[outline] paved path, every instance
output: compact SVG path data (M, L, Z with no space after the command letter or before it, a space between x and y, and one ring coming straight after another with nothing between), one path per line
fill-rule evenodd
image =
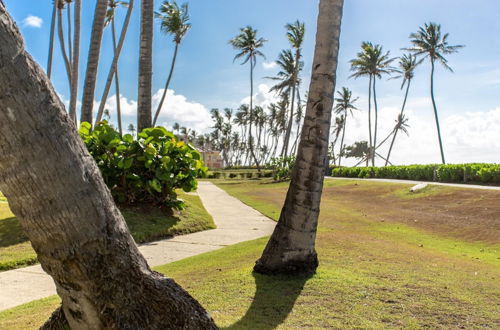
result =
M243 241L254 239L271 234L276 223L254 209L244 204L210 182L199 182L198 194L207 211L211 214L217 226L217 229L199 232L141 245L139 248L147 260L150 266L155 266L164 264L202 253L214 250ZM50 276L45 273L39 265L8 271L0 272L0 311L38 299L56 294L55 286Z
M476 189L491 190L495 190L500 191L500 186L489 186L469 184L442 183L440 182L416 181L410 180L388 179L374 179L376 178L368 179L356 178L336 177L332 177L328 176L324 178L336 180L363 180L374 181L394 183L407 184L411 184L416 185L422 183L426 183L432 185L448 186L452 187L463 188Z

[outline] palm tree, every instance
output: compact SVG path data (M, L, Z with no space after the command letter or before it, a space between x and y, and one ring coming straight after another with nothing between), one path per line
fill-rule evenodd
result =
M144 129L152 126L152 51L153 33L154 0L142 0L141 4L141 18L140 41L138 92L138 130L141 131Z
M431 97L435 118L440 148L442 163L445 164L445 159L441 136L437 108L434 96L434 79L435 63L436 61L440 63L447 69L452 72L454 72L449 65L447 60L444 55L452 54L458 52L459 49L465 46L461 45L449 45L448 42L449 33L442 34L440 25L432 22L424 24L424 27L419 27L419 30L415 33L410 34L410 41L413 46L407 49L417 55L423 55L423 58L429 58L431 65L430 85L431 93Z
M81 113L81 122L85 122L92 123L93 115L94 98L97 74L100 54L101 43L104 27L107 8L107 0L97 0L94 15L90 45L88 57L86 73L85 77L83 95Z
M290 185L278 223L261 257L257 262L254 268L256 272L269 274L284 273L290 274L303 272L314 273L318 265L317 254L315 248L315 241L324 177L324 165L327 158L329 132L335 85L341 23L343 0L320 0L317 25L316 42L309 93L303 130L309 134L302 134L297 153L296 165L292 171Z
M131 135L132 133L132 136L136 136L135 135L136 130L133 124L132 123L130 124L129 125L127 129L129 133L130 132Z
M159 13L156 13L156 18L160 19L161 23L161 31L166 34L170 34L174 36L175 49L169 73L162 96L154 117L153 126L155 126L163 105L175 66L179 45L191 26L189 22L188 5L186 2L180 8L174 0L173 2L165 1L161 5Z
M70 117L75 123L77 122L76 111L76 107L78 95L79 64L80 52L80 42L81 8L81 0L75 0L74 25L74 38L73 36L74 47L70 47L70 53L73 49L73 54L71 57L71 71L70 104L69 111ZM68 11L69 9L69 2L68 4Z
M50 80L52 72L53 53L54 45L54 41L56 22L58 4L59 0L53 0L53 9L51 19L50 33L49 42L49 51L48 56L47 71L47 75Z
M402 106L401 110L399 115L402 116L405 109L406 104L410 86L412 80L414 76L414 71L417 66L424 60L422 59L418 60L416 56L411 54L404 54L399 60L399 70L395 70L400 73L400 76L394 77L392 79L402 78L401 90L406 86L406 89ZM397 131L395 131L386 159L385 167L389 162L391 151L397 135Z
M67 34L68 42L68 43L69 63L72 64L73 60L72 39L71 35L72 33L71 14L71 4L74 0L64 0L67 5L66 7L67 9L67 26L68 36Z
M356 78L365 76L369 76L369 109L368 113L369 121L369 143L370 150L373 150L372 155L372 165L375 166L375 153L373 148L377 145L378 117L378 107L376 95L376 80L381 78L383 74L390 74L393 70L390 65L394 58L389 58L389 51L384 54L381 45L374 45L370 42L363 42L361 46L362 51L357 54L357 58L350 61L351 65L351 71L355 71L350 77ZM373 138L372 140L371 109L372 91L375 111L375 121Z
M66 4L65 0L57 0L57 7L58 25L57 23L58 29L58 37L61 51L67 75L68 80L69 88L71 88L71 73L72 71L70 62L67 54L64 35L63 20L62 12L64 9Z
M409 135L407 128L410 126L407 124L408 120L402 112L398 114L398 119L396 120L396 124L392 132L392 136L393 136L389 150L386 160L385 166L386 166L390 163L389 159L397 133L400 131L404 132L407 135Z
M334 128L332 133L334 136L334 140L330 143L329 152L331 155L330 159L334 160L333 161L333 165L336 165L335 148L335 146L337 142L340 135L344 129L344 121L345 119L343 114L340 115L335 118L335 123ZM341 148L339 156L339 158L343 151L341 146Z
M253 72L257 60L257 56L265 57L263 53L258 49L262 48L267 40L257 37L257 31L250 26L240 29L240 33L228 42L233 46L233 48L240 52L235 56L233 61L240 58L244 58L242 65L246 64L248 61L250 64L250 104L249 111L250 115L249 122L249 128L248 132L249 136L248 141L250 153L258 169L260 170L260 168L258 160L253 149L253 144L252 129L253 119L252 115L253 111Z
M175 131L176 131L178 135L180 131L180 126L178 122L175 122L172 128L174 132Z
M352 91L345 87L342 87L342 90L337 92L339 97L334 100L336 104L333 110L338 114L343 116L342 125L343 123L341 141L338 165L341 166L341 158L343 153L344 145L344 140L346 128L346 124L349 113L353 116L353 111L358 109L353 105L358 99L358 97L353 99L352 96Z
M293 73L291 79L291 97L290 114L287 128L285 138L284 147L284 151L283 156L287 157L290 138L293 123L294 115L294 107L296 91L300 82L299 75L302 70L303 66L303 62L301 60L302 55L301 54L305 33L305 25L298 20L292 24L288 24L285 26L287 30L287 37L293 49L295 50L294 65Z
M96 123L101 120L102 113L104 109L113 79L114 77L116 92L117 114L118 127L121 136L123 134L122 127L119 80L118 69L118 62L127 32L133 9L134 4L134 0L129 0L128 3L121 1L109 0L108 7L109 7L106 16L105 26L111 24L113 49L114 54L112 64L108 74L107 80L101 100L96 119ZM116 43L115 12L118 5L121 5L128 8L124 23L123 24L118 45Z

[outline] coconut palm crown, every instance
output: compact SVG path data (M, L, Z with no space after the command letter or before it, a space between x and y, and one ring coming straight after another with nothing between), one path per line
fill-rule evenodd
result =
M189 4L185 3L180 6L174 1L170 2L165 0L161 5L159 11L155 13L156 18L161 19L160 28L163 33L174 35L174 43L180 43L191 27L191 25L189 22L188 5Z
M236 54L233 61L235 61L240 58L245 57L241 64L243 65L250 61L250 59L255 66L257 56L265 57L263 53L258 49L262 48L267 40L263 38L257 38L257 31L250 26L240 29L240 34L239 34L228 42L235 48L240 51L238 54Z

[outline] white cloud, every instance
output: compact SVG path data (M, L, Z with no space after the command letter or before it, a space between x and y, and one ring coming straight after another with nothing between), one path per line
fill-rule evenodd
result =
M23 22L23 26L26 27L41 28L43 23L43 22L42 18L36 16L30 15L24 19Z
M253 96L253 106L260 106L266 109L271 103L275 103L279 101L279 97L274 91L270 91L271 87L265 84L259 84L257 87L257 92ZM249 104L250 100L249 96L241 100L239 104Z
M262 61L262 64L263 68L267 70L269 69L273 69L277 67L277 63L273 61L271 62L264 61L263 63Z

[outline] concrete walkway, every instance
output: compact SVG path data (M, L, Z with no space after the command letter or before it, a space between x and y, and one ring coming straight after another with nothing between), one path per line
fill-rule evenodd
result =
M469 184L442 183L440 182L418 181L409 180L389 179L379 179L371 178L367 179L361 178L334 177L327 176L326 179L341 180L362 180L373 181L393 183L407 184L411 184L416 185L422 183L426 183L430 185L434 185L445 186L460 188L476 189L491 190L495 190L500 191L500 186L489 186Z
M210 182L199 182L198 194L205 208L212 216L217 226L216 229L185 235L141 245L139 248L151 267L164 264L241 242L254 239L271 234L276 223L254 209L244 204ZM56 294L55 286L51 277L46 274L39 265L8 271L0 272L0 311L38 299Z

